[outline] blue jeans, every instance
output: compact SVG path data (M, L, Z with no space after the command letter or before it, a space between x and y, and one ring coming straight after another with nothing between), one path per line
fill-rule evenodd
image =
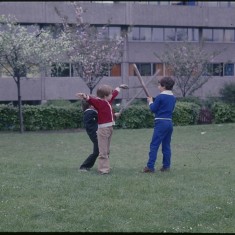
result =
M149 157L148 161L147 166L149 169L154 170L155 163L157 159L157 154L160 144L162 144L162 149L163 159L162 164L164 168L170 168L171 162L171 149L170 145L171 141L171 137L173 132L173 125L172 121L168 120L156 120L155 122L153 135L152 138L150 145Z

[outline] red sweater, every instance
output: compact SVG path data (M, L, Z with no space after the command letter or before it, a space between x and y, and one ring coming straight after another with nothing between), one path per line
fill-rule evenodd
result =
M116 89L115 89L112 94L112 97L110 101L105 100L97 97L93 97L89 96L89 99L86 101L90 104L93 105L98 112L98 128L111 126L114 125L115 125L113 109L112 108L112 103L115 98L119 93L120 92Z

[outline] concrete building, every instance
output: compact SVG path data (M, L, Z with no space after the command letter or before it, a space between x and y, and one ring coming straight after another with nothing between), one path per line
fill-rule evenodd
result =
M131 1L127 2L117 1L99 1L83 2L79 2L85 11L83 16L84 21L96 26L100 27L110 22L109 29L107 33L111 35L124 29L133 28L126 41L124 57L122 62L116 70L107 77L103 78L100 83L105 83L110 84L114 87L121 83L127 83L131 89L121 92L118 98L130 99L140 88L140 84L131 67L131 63L136 63L142 76L146 82L153 74L157 67L161 70L159 77L167 75L167 70L154 54L154 52L163 53L167 43L181 43L185 38L180 37L182 31L186 36L186 40L192 43L199 43L205 39L205 49L212 52L218 49L223 50L212 63L215 68L221 64L223 68L219 74L215 72L213 78L195 93L195 95L203 98L217 96L219 95L219 89L226 83L235 82L234 68L235 60L235 2L229 1L216 1L212 2L194 1ZM22 84L22 101L38 103L42 101L59 99L76 100L75 93L79 91L89 93L89 90L86 85L82 80L71 73L71 67L68 67L67 72L62 74L54 72L47 76L43 74L32 79L23 79ZM0 2L0 15L14 15L21 24L36 24L40 27L61 22L55 11L55 6L68 16L71 22L75 22L74 12L68 2L59 1L55 2L19 2L3 2ZM0 102L17 101L17 92L16 85L13 79L0 72ZM156 84L152 83L148 87L152 96L158 95L158 90ZM145 98L144 92L137 98Z

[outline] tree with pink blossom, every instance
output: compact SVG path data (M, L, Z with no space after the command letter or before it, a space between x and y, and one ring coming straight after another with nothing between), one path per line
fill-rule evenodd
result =
M108 73L115 64L119 64L121 62L123 51L124 41L126 33L124 32L120 32L120 35L116 35L112 38L108 37L106 34L108 28L108 24L99 29L99 30L95 27L86 22L83 22L83 18L82 15L84 12L82 8L77 1L72 4L75 10L76 22L75 24L68 23L68 16L63 16L61 11L56 8L57 13L63 21L63 28L62 39L66 47L66 53L67 61L72 64L79 78L80 78L85 82L89 89L91 95L93 90L103 77L108 75Z
M193 43L183 42L184 43L167 44L164 53L160 55L156 53L155 54L166 66L169 72L174 76L175 80L175 87L178 88L177 90L182 97L191 96L197 90L203 86L208 80L212 78L213 73L209 65L212 63L214 58L220 53L219 51L209 52L204 49L203 45Z

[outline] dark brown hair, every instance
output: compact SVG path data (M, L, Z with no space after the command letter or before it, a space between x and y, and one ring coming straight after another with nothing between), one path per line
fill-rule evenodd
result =
M90 107L91 106L86 100L82 100L81 103L82 110L84 111Z
M171 77L162 77L164 78L160 79L159 83L163 88L164 86L166 90L172 90L175 83L174 79Z

